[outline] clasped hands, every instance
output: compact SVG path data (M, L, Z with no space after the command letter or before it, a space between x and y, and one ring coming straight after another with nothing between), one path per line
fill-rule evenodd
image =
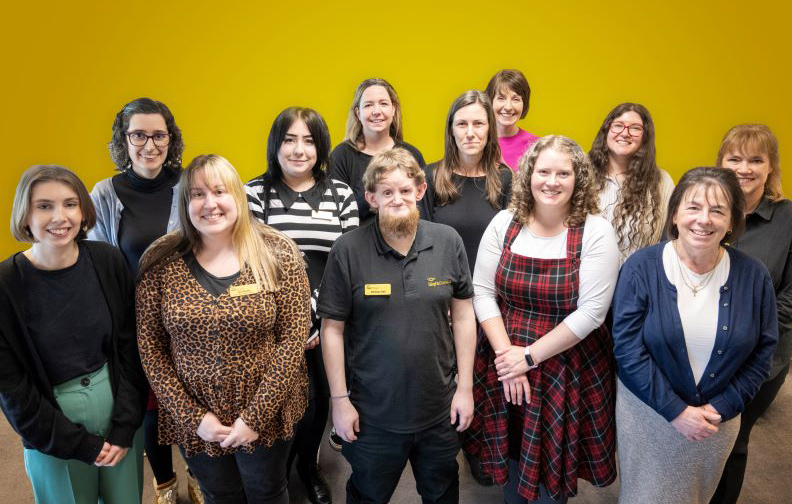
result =
M698 407L694 406L687 406L671 423L673 427L689 441L699 441L708 438L719 431L718 425L721 423L721 416L715 408L710 404L706 404Z
M258 433L247 426L247 425L241 418L237 418L230 427L223 425L217 417L212 412L207 412L201 421L197 430L198 436L205 441L210 442L218 442L222 448L233 448L248 444L254 441L259 437Z
M507 348L496 351L496 358L494 362L497 370L498 378L503 384L506 401L516 405L522 405L524 399L529 404L531 396L530 385L526 373L530 370L525 358L525 347L519 346L511 345Z
M93 464L100 467L112 467L121 462L126 455L129 449L127 446L126 448L111 444L105 441L101 449L100 453Z

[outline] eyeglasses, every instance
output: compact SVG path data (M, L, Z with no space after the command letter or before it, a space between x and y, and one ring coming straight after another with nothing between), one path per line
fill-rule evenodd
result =
M644 130L643 126L637 125L632 125L628 127L624 124L616 122L611 124L610 131L615 134L619 134L623 132L626 128L629 136L634 137L641 136Z
M131 145L136 146L144 146L150 138L157 147L164 147L168 145L170 140L171 135L167 133L157 132L152 135L148 135L140 131L134 131L130 132L127 132L127 136Z

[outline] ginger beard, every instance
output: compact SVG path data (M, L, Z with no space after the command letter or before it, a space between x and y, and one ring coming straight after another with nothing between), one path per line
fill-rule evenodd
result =
M418 223L420 219L420 211L416 208L412 208L407 215L401 216L379 215L379 221L380 229L384 235L396 238L401 238L414 235L417 231Z

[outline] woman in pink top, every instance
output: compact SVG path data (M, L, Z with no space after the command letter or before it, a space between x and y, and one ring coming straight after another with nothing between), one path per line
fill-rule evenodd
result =
M497 133L503 162L514 171L518 171L518 163L519 159L539 137L519 128L516 123L525 117L529 108L530 94L530 87L523 73L518 70L506 69L498 72L494 75L487 85L486 92L492 103L496 119Z

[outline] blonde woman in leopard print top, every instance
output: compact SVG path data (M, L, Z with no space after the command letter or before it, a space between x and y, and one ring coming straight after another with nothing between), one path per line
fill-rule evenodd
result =
M195 158L182 175L180 201L181 228L153 243L142 258L137 293L138 342L144 369L160 403L160 443L178 445L201 487L206 502L247 502L288 503L285 467L295 423L301 418L307 403L307 382L303 348L310 325L309 289L303 260L293 242L277 231L252 219L239 175L223 157L206 155Z

